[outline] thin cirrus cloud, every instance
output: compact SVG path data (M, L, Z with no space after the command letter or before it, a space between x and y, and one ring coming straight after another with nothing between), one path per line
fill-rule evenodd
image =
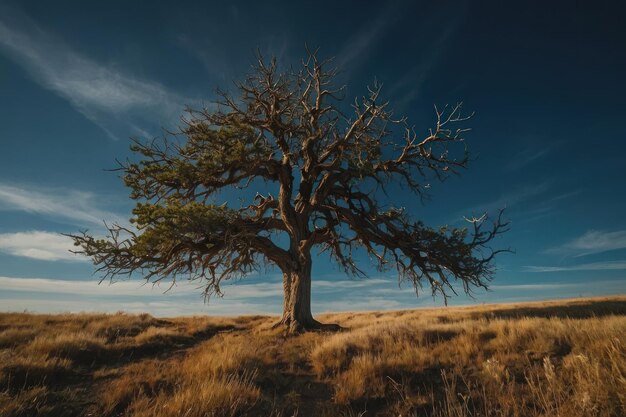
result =
M42 278L28 278L0 277L0 310L15 311L74 312L88 311L115 312L122 310L129 312L146 312L159 316L194 314L236 315L245 314L278 314L282 310L283 283L277 279L272 282L245 281L223 286L224 298L215 297L205 304L202 300L200 282L181 281L172 289L167 281L155 286L140 280L121 281L110 285L106 282L97 286L97 280L78 280L74 281ZM438 305L430 296L416 299L414 293L398 292L393 298L382 292L383 287L393 291L393 279L336 280L313 280L313 308L316 313L332 311L385 310Z
M43 231L26 231L28 232L6 233L0 234L0 251L14 256L27 257L33 259L51 261L84 261L88 259L69 252L73 247L71 239L60 234Z
M545 252L549 254L558 254L578 257L622 249L626 248L626 230L608 231L591 230L576 238L560 246L547 249Z
M593 271L616 270L626 270L626 261L609 261L605 262L597 262L565 266L528 266L524 267L527 272L534 272L538 273L547 272L582 271Z
M398 97L393 104L395 109L404 111L410 103L420 95L426 82L440 63L459 24L464 14L463 9L460 12L452 16L444 26L438 29L440 34L433 42L423 45L421 43L419 49L424 51L424 54L417 64L410 68L393 83L385 95L391 97ZM430 31L431 27L425 26L421 31ZM420 36L420 39L426 39L426 36Z
M491 213L497 210L504 209L510 210L510 209L520 205L525 204L536 199L540 196L548 192L552 186L552 182L546 181L533 185L527 185L518 189L501 194L498 198L474 205L454 214L453 218L448 220L449 223L453 223L458 222L469 216L479 216L485 213Z
M540 149L532 148L527 149L521 152L506 165L506 169L513 171L518 170L546 156L551 152L550 148L545 147Z
M551 215L555 210L555 206L563 202L562 201L581 194L584 190L580 189L561 193L554 195L555 186L553 181L545 181L534 185L530 184L501 194L498 198L475 205L456 213L453 218L448 220L451 223L458 222L465 217L472 216L477 216L487 213L493 213L501 209L505 209L505 214L508 215L515 211L516 218L522 221L528 222Z
M134 280L98 285L98 279L75 281L39 278L0 277L0 311L11 311L76 312L84 311L149 313L158 316L171 316L195 314L233 315L250 314L277 314L281 313L283 288L281 281L267 282L240 282L226 287L224 298L214 298L208 303L204 303L197 282L182 281L171 289L167 281L159 285L141 285L144 281ZM404 291L393 287L393 279L380 279L350 281L313 280L313 308L316 313L334 311L393 310L440 306L444 302L428 297L416 298L413 291ZM475 304L479 302L512 302L536 299L538 294L557 298L601 295L625 291L626 280L597 281L595 286L589 286L588 282L566 283L492 285L493 293L486 293L475 299L460 297L451 300L453 304L460 305ZM328 291L335 285L334 291Z
M388 28L396 22L401 12L402 7L392 6L383 7L377 17L373 20L368 22L364 22L361 29L356 31L354 35L350 37L337 54L336 66L342 69L342 74L346 75L355 68L364 57L380 42Z
M100 209L96 205L96 195L90 192L70 189L54 189L48 188L44 189L25 185L12 185L0 183L0 211L20 211L42 215L54 219L68 221L73 224L84 226L88 225L101 227L104 221L113 221L120 222L120 216L112 212Z
M0 183L0 211L19 211L39 215L47 219L73 225L77 227L89 227L102 231L105 221L118 223L127 226L127 222L115 213L97 208L97 196L90 192L68 189L44 189L22 185L11 185ZM0 252L15 256L47 261L79 261L85 259L69 252L74 248L71 239L58 233L40 230L31 230L0 234Z
M283 287L281 281L267 282L240 282L233 285L225 285L223 289L225 294L223 298L215 297L208 303L203 302L199 282L180 281L176 286L170 288L170 282L165 282L154 286L141 280L120 281L110 285L105 282L98 286L98 280L64 280L41 278L17 278L0 276L0 310L9 311L65 311L75 312L86 311L113 312L124 310L130 312L147 312L160 316L188 314L221 314L231 315L265 313L275 314L280 313L282 306ZM318 311L325 311L350 308L367 309L409 308L412 304L376 296L377 289L383 284L383 280L344 281L339 283L325 280L320 280L313 283L314 293L323 292L335 284L344 284L333 291L336 300L325 299L314 303L314 308ZM346 303L345 298L352 298L354 302Z
M63 42L41 28L27 16L16 10L1 8L2 14L0 18L0 51L26 70L38 84L67 100L72 107L98 126L114 139L118 138L116 131L127 137L130 129L135 134L142 133L142 129L136 126L137 120L146 123L171 121L178 117L186 105L196 104L194 100L190 100L170 90L158 83L136 78L112 67L103 65L76 52Z
M228 297L221 299L214 299L206 305L203 301L201 293L193 283L184 282L172 288L166 282L162 285L142 285L142 281L136 280L117 282L110 285L106 283L99 285L97 279L72 281L41 278L0 277L0 310L7 311L57 312L113 312L124 311L132 313L142 313L146 312L159 316L172 316L196 314L233 315L259 313L278 313L282 305L276 297L280 294L278 286L269 286L264 283L234 286Z

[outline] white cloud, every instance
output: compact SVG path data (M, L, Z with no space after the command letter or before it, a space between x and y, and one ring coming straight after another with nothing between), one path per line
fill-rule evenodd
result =
M525 269L529 272L550 272L573 271L591 271L614 270L622 270L626 269L626 261L608 261L606 262L598 262L565 266L526 266Z
M355 299L348 302L339 300L337 301L322 301L319 303L315 304L315 309L320 312L324 313L339 312L349 312L391 310L410 309L418 306L423 307L424 305L433 306L432 299L433 298L421 300L418 304L417 300L413 305L409 305L403 300L394 300L393 298L375 297L369 297L362 299Z
M112 131L120 122L124 125L123 134L128 136L132 127L132 120L140 119L149 120L156 119L160 124L174 120L179 116L186 104L192 104L191 100L174 93L158 83L135 78L112 66L102 65L76 52L63 42L41 28L27 16L14 10L7 11L4 7L0 23L0 50L29 72L36 82L69 101L74 108L105 131L110 137L117 138L116 134Z
M349 289L367 287L377 286L382 284L386 285L394 283L390 280L383 279L365 278L363 279L347 279L339 281L327 280L313 280L312 286L316 289L329 289L331 290L340 288L341 289Z
M472 215L480 215L486 212L492 212L504 208L510 209L510 208L527 202L547 192L551 188L551 183L547 181L534 185L528 185L517 189L517 190L504 193L496 199L489 201L487 201L465 209L461 212L455 214L453 219L451 219L450 223L456 222L465 217Z
M231 315L269 313L278 313L282 306L282 283L257 283L226 286L224 298L214 297L208 304L204 303L199 287L200 283L181 280L173 287L166 281L157 285L147 284L139 279L110 283L106 281L98 285L98 279L86 280L64 280L41 278L0 277L0 311L20 311L25 309L38 312L76 312L87 311L110 312L123 311L139 313L146 312L159 316L198 314Z
M62 280L42 278L30 278L0 277L0 287L7 290L54 294L90 295L97 296L139 296L149 294L155 295L164 293L171 286L167 283L152 286L152 284L145 285L145 281L133 280L116 282L112 284L106 281L99 284L99 280L95 278L91 280ZM186 281L170 289L169 293L178 295L187 294L199 294L199 291L191 284Z
M538 284L515 284L493 285L489 289L496 291L533 291L533 292L549 290L562 290L570 288L579 288L583 286L587 286L587 283L540 283Z
M59 234L42 231L30 231L26 232L8 233L0 234L0 251L11 255L31 258L41 260L55 261L59 260L80 261L88 260L87 259L69 252L73 247L71 239L65 236Z
M136 313L145 312L158 316L171 316L197 314L228 315L257 314L280 314L282 307L282 282L239 282L225 288L225 298L213 298L208 304L204 303L196 282L181 281L167 293L170 284L166 282L158 286L144 285L140 279L98 285L98 280L66 280L34 278L0 277L0 311L69 312L111 312L124 311ZM334 293L319 293L313 283L313 300L312 307L315 313L335 311L367 311L409 309L417 307L443 307L443 299L426 296L416 298L414 293L399 291L395 293L382 291L384 282L382 280L372 280L371 285L352 288L337 288ZM626 280L596 281L592 287L589 282L495 285L491 287L493 291L473 300L466 297L456 297L450 300L450 305L465 305L486 302L499 302L522 301L569 297L602 295L623 293L626 289ZM336 282L321 279L319 287L324 288ZM369 281L344 281L355 284Z
M141 300L121 303L111 299L95 299L85 300L68 298L56 299L43 299L32 297L34 298L19 298L4 300L1 307L2 311L17 312L25 311L41 313L59 313L64 312L77 313L82 312L105 313L113 313L121 311L137 314L142 313L148 313L158 317L169 317L189 315L203 315L208 314L216 316L237 316L245 314L278 314L278 311L268 311L266 305L254 303L228 302L204 304L200 301L194 303L175 301L151 301Z
M221 298L212 298L208 304L203 303L198 282L181 281L166 293L170 286L168 282L154 286L139 280L122 281L111 284L107 282L98 285L98 280L65 280L37 278L0 277L0 293L1 311L20 311L26 309L39 312L69 312L92 311L114 312L122 310L129 312L147 312L159 316L194 314L236 315L245 314L279 314L282 308L282 282L262 282L248 283L240 282L224 286L225 297ZM335 311L382 310L408 308L423 304L433 305L432 298L426 298L416 304L414 296L409 299L405 298L384 297L376 294L376 287L388 282L381 280L347 281L337 282L322 280L313 283L314 301L312 306L315 312ZM334 296L340 299L329 300L324 297L316 297L316 287L325 288L337 284L346 284L337 286ZM356 287L358 292L350 291L351 286Z
M21 185L17 186L0 183L0 210L16 210L49 216L53 218L69 220L78 225L95 225L102 226L104 220L121 222L119 216L111 212L99 209L95 206L96 195L90 192L68 189L42 189Z
M202 282L179 279L173 287L170 280L154 283L149 283L139 278L111 282L107 280L100 282L98 278L87 280L63 280L43 278L27 278L5 277L0 276L0 289L51 294L67 294L89 296L135 296L139 297L144 296L195 296L199 301L202 297ZM225 294L223 298L215 297L211 300L246 300L258 298L282 297L283 293L282 283L254 282L255 283L233 282L224 284L222 289Z
M261 282L259 283L232 283L232 285L223 285L221 289L224 294L224 298L233 300L234 299L244 299L260 297L283 297L283 287L282 282Z
M547 249L544 253L553 254L558 254L578 257L626 248L626 230L610 231L605 231L591 230L576 238L560 246Z

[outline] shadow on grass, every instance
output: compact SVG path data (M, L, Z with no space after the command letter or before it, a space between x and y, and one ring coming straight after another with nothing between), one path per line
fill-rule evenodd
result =
M238 330L238 327L231 325L214 325L189 335L158 335L148 341L141 344L120 347L118 348L114 347L102 356L96 355L93 359L92 365L119 365L145 359L152 359L157 358L162 359L170 357L174 354L185 351L199 344L212 338L222 332L226 332Z
M487 318L508 319L516 319L524 317L543 318L560 318L583 319L595 317L600 317L612 315L626 315L626 301L612 300L594 301L577 302L568 305L540 306L530 306L507 308L505 307L494 310L481 312L474 312L469 315L473 319Z
M55 386L66 382L71 378L76 376L75 371L62 366L44 366L36 364L13 364L4 367L2 377L0 380L0 390L15 393L31 388L41 386Z

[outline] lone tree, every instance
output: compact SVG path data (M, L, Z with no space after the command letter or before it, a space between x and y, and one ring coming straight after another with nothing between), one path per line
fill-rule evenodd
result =
M273 264L283 272L284 300L281 322L290 334L322 326L311 315L311 288L312 248L318 245L351 276L365 275L352 258L355 248L363 248L381 271L395 267L401 281L409 281L418 293L424 286L447 300L457 280L467 294L475 287L486 287L493 274L493 257L500 251L489 248L490 241L508 227L499 214L493 223L485 217L468 219L470 228L429 228L420 221L411 221L405 210L386 203L391 184L400 184L422 199L426 195L429 181L441 180L467 166L469 156L463 140L465 116L461 112L461 104L436 111L436 125L421 140L404 118L394 119L387 102L380 102L380 86L376 83L361 100L355 100L348 115L342 110L343 88L335 88L336 69L328 69L329 61L321 61L311 52L297 70L279 71L275 60L267 62L260 56L250 75L236 85L239 97L219 91L220 99L209 108L189 109L178 131L148 142L134 140L130 149L139 156L138 161L119 162L119 170L136 203L131 220L136 229L109 225L106 239L98 239L84 232L72 236L79 253L89 256L108 280L140 271L149 283L171 278L173 284L182 273L202 282L205 296L220 295L222 281L242 277L266 264ZM216 204L216 193L225 189L240 189L262 182L273 190L234 207L229 204Z

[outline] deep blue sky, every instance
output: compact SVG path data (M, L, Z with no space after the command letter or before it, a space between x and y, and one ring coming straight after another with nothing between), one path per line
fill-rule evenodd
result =
M490 302L626 293L626 133L623 120L626 113L626 29L621 2L387 2L315 2L183 3L105 2L2 2L0 13L0 309L9 310L63 311L67 310L148 311L158 314L278 312L282 295L277 271L269 271L226 289L226 297L206 307L194 289L182 286L172 293L162 294L163 289L137 288L137 282L97 287L92 265L67 253L69 242L58 234L87 228L99 234L103 220L127 220L132 206L118 177L105 169L114 167L114 160L128 155L129 136L150 137L175 126L185 104L199 106L213 98L216 87L227 89L250 69L256 48L287 66L299 63L306 44L319 47L321 56L331 57L343 68L338 82L348 84L347 97L360 96L375 78L384 84L383 93L397 113L406 114L419 133L433 125L433 106L461 101L475 113L467 140L474 159L468 171L442 184L433 184L432 199L426 204L399 191L390 198L430 225L461 224L463 217L506 207L513 228L496 245L515 249L515 254L500 256L492 293L478 292L475 302L462 296L453 303ZM314 265L313 304L314 311L411 307L443 303L425 296L416 299L409 288L398 289L395 275L371 272L371 280L335 282L344 277L321 256Z

